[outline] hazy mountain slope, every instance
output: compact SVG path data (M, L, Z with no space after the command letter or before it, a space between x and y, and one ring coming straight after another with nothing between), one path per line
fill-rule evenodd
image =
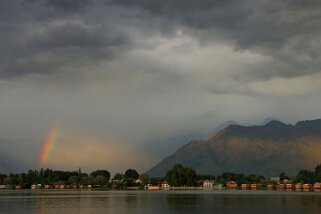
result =
M22 162L18 161L10 156L2 152L0 152L0 173L4 174L8 174L12 172L21 172L25 170L26 170L26 165L21 163Z
M138 149L147 155L148 159L152 159L158 162L162 159L173 153L183 146L188 142L201 139L206 140L210 138L211 134L209 134L213 131L205 131L203 132L193 132L186 134L178 135L162 139L155 140L145 143ZM235 125L239 123L233 121L228 121L219 125L213 130L215 132L225 128L231 124Z
M193 140L200 139L206 139L210 138L208 133L203 133L193 132L195 133L191 133L184 135L179 135L163 139L156 140L146 143L141 146L140 145L139 151L143 153L145 158L145 159L150 160L151 163L154 164L158 163L161 160L171 154L184 145L188 142Z
M31 150L30 148L37 148L38 146L36 140L24 139L0 139L0 173L22 172L28 169L32 168L36 168L37 166L38 149Z
M206 141L193 141L179 149L178 151L163 160L147 172L153 176L163 176L166 172L173 164L178 162L196 169L198 173L207 174L219 174L223 172L228 171L247 173L256 173L268 176L275 176L283 171L290 175L294 175L300 169L304 168L311 169L316 165L321 163L321 155L319 151L321 151L321 120L316 120L312 121L305 121L299 122L295 125L289 125L276 121L272 121L263 126L254 126L246 127L238 125L231 125L217 133Z

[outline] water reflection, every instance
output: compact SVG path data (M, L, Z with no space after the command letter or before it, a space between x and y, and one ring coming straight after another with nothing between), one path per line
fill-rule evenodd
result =
M201 200L199 196L191 194L184 195L178 194L168 194L166 197L166 202L165 204L168 209L172 211L189 212L194 212L199 211L201 211L196 209L202 207L200 206Z
M95 192L75 192L62 191L44 192L15 192L8 193L0 192L0 213L35 213L42 214L65 213L134 213L226 213L272 213L276 214L281 213L321 213L321 193L287 192L264 192L256 191L255 193L250 191L242 192L238 191L232 192L223 192L185 191L150 192L138 191L129 192L123 191Z

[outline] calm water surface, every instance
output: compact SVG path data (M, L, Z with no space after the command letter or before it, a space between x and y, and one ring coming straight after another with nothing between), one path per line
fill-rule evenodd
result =
M17 214L24 213L53 214L62 213L66 214L73 213L166 213L241 213L272 213L276 214L283 213L321 213L321 193L288 192L254 191L157 191L153 192L149 191L33 191L0 191L0 213L10 213Z

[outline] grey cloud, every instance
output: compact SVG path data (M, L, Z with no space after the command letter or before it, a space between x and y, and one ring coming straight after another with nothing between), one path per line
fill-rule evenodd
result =
M78 1L70 0L46 0L45 2L46 6L51 7L52 7L56 10L60 10L66 12L71 12L80 11L93 5L93 0L76 0Z
M130 47L130 38L120 28L124 26L117 26L117 20L110 19L104 20L104 14L94 14L87 9L94 5L94 1L58 1L49 1L44 2L36 0L32 0L8 1L0 2L0 8L4 11L10 11L0 15L6 17L0 21L1 34L0 37L1 41L0 46L0 78L5 78L25 75L34 73L43 74L58 72L68 66L72 65L75 70L79 67L84 67L87 63L91 64L98 63L102 60L109 60L123 50ZM63 9L65 11L56 12L52 12L52 7ZM115 13L112 9L106 8L106 12L110 13L110 17ZM81 14L70 15L78 10L81 10ZM95 23L95 16L103 19ZM61 12L66 15L61 16L57 15Z
M70 15L74 13L81 12L82 12L93 7L96 1L97 0L76 0L78 1L70 0L19 0L20 4L22 4L25 6L34 6L32 7L38 6L40 10L46 10L46 14L47 16L54 15L54 13L58 13L60 15ZM38 12L38 15L41 14L41 12Z
M79 49L86 48L102 49L111 47L115 46L119 46L128 42L128 38L124 35L115 32L115 29L110 28L106 28L100 25L91 25L77 24L67 23L60 26L49 26L45 33L41 33L37 38L32 38L28 45L31 47L35 47L47 50L49 49L52 50L61 48L65 49L70 48L75 48Z
M241 47L247 47L253 44L264 45L281 44L288 40L288 36L293 36L302 34L302 28L306 29L305 33L314 32L319 30L315 28L317 23L313 23L314 18L319 21L321 14L319 10L321 2L313 1L310 4L305 1L282 1L278 0L270 1L260 1L260 2L249 0L244 1L230 0L218 0L214 1L208 0L197 1L191 0L179 0L157 1L141 0L137 1L123 0L115 0L113 3L135 8L157 15L168 17L173 21L195 28L207 31L213 27L226 32L226 36L236 39ZM300 26L310 20L310 25ZM305 7L300 8L301 5Z
M1 16L5 17L0 25L4 32L1 36L1 40L7 43L0 44L1 48L0 54L3 60L0 66L2 75L15 74L15 63L28 60L32 55L38 55L42 53L63 55L72 59L78 56L85 56L95 61L108 58L131 48L132 36L131 28L147 38L153 37L160 32L165 36L175 38L177 29L181 29L186 33L197 39L200 44L209 45L213 42L225 43L231 46L237 51L251 51L271 58L270 63L265 63L246 71L240 69L239 76L232 77L250 81L257 79L269 79L276 76L288 78L313 74L321 71L321 45L319 39L321 35L319 25L321 18L321 13L319 9L321 5L320 1L284 0L260 1L248 0L244 1L230 0L203 0L199 1L189 0L165 0L161 1L151 0L116 0L112 1L90 0L73 1L69 0L31 0L9 1L5 0L0 3L2 8L6 8ZM140 41L134 48L143 48L150 45ZM28 73L32 72L33 68Z
M320 71L321 55L321 45L319 41L321 34L319 26L321 19L321 2L316 0L312 1L294 0L252 1L253 0L239 1L234 0L222 1L201 0L203 1L185 0L152 1L146 0L133 1L127 0L116 0L112 3L139 10L143 13L151 14L156 17L162 17L171 21L172 25L189 27L187 32L199 38L201 44L205 40L209 41L219 38L224 42L228 42L238 51L248 50L271 57L274 63L278 64L279 69L275 71L272 69L275 65L269 65L270 69L266 68L255 70L251 73L253 78L263 78L268 79L274 76L279 76L288 78L297 76L313 74Z

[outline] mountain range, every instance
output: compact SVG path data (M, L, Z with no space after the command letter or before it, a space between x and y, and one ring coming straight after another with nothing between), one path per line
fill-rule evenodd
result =
M37 156L38 150L33 148L37 148L37 140L27 139L0 139L0 173L5 174L21 172L25 172L27 170L31 168L35 168L37 161Z
M12 157L5 153L0 153L0 174L8 174L12 172L21 172L26 169L26 165L18 161Z
M295 125L285 124L279 121L273 120L264 125L252 126L230 125L223 129L214 133L208 140L195 140L188 143L180 148L174 153L165 158L147 172L150 176L164 176L169 169L176 163L180 163L186 166L194 168L200 174L210 174L217 175L228 171L248 174L252 173L267 176L277 176L284 171L287 175L292 176L302 169L313 169L316 165L321 163L321 119L305 121L297 122Z

